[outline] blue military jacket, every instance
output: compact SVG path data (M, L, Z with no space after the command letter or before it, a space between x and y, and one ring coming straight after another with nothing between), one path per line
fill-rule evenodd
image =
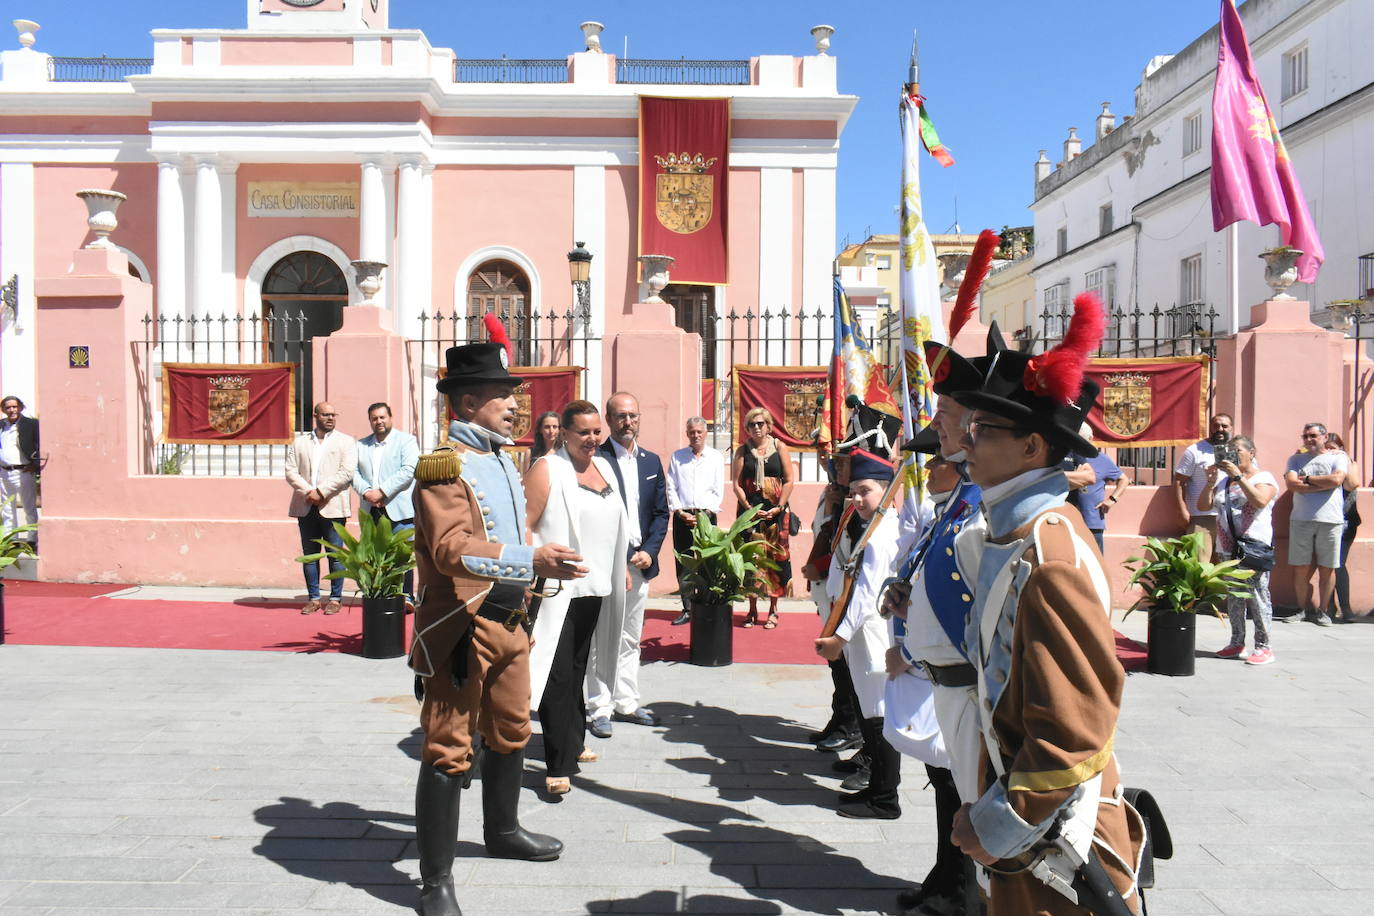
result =
M945 502L899 574L913 584L907 629L914 632L920 625L914 615L932 614L951 647L966 661L973 657L966 637L966 624L973 605L970 577L960 564L955 542L961 532L977 521L979 514L980 489L970 481L961 480ZM913 664L920 660L904 644L903 652L908 662ZM953 663L956 659L931 659L932 663L944 664Z

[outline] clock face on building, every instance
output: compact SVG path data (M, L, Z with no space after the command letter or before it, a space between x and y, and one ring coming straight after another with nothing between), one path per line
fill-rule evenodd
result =
M291 6L304 8L314 6L320 4L324 0L284 0L284 2Z

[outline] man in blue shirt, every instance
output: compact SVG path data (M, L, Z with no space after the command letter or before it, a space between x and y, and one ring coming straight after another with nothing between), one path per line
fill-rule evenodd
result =
M1070 485L1069 502L1077 508L1095 539L1100 551L1104 552L1105 518L1111 507L1117 503L1120 495L1130 484L1116 463L1102 451L1093 458L1085 458L1071 453L1066 462L1073 470L1065 469ZM1084 423L1079 433L1082 438L1091 439L1091 428Z

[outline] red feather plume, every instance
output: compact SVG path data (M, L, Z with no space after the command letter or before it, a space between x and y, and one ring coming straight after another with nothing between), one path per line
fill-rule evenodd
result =
M973 315L979 290L988 273L994 253L1001 242L1000 237L990 229L985 229L979 234L955 300L949 323L948 339L952 344L959 332Z
M483 320L487 333L490 342L501 344L505 348L508 359L513 359L513 346L502 323L494 313L488 312L483 315Z
M1106 318L1102 301L1096 293L1084 292L1074 298L1075 309L1062 342L1051 350L1031 360L1025 369L1024 384L1027 389L1063 404L1074 403L1080 392L1083 378L1091 352L1099 346L1105 332Z

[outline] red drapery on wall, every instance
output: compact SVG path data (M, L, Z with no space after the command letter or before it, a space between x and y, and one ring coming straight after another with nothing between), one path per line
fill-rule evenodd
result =
M640 138L639 253L667 255L675 259L670 269L672 282L694 284L727 284L727 193L731 112L729 99L696 99L640 97Z
M533 445L535 432L533 420L548 410L560 413L569 402L580 398L580 380L583 367L522 367L512 366L509 371L515 376L523 378L524 382L516 389L517 412L511 437L519 448ZM457 418L444 399L443 438L447 438L447 422ZM446 372L441 366L438 377L443 378Z
M164 363L162 369L163 415L163 438L165 442L180 444L288 444L293 440L295 421L294 363L244 364L212 364Z
M743 420L750 409L761 407L768 409L772 419L773 435L791 448L811 450L815 448L815 435L823 419L821 401L826 393L828 382L827 367L771 367L738 365L733 367L734 428L732 435L732 448L748 439Z
M1101 391L1087 419L1097 444L1108 446L1146 447L1190 444L1206 436L1209 359L1206 355L1131 359L1091 359L1086 374L1100 385Z

